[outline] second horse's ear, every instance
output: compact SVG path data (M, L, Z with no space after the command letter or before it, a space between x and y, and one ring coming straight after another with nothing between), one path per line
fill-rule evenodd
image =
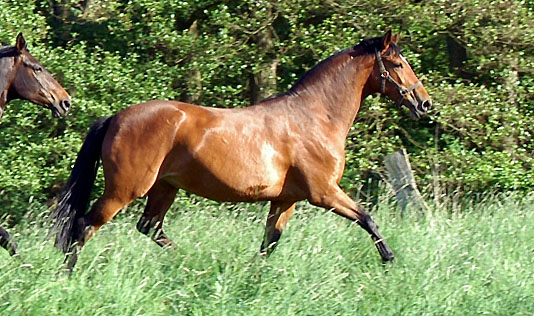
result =
M382 38L383 45L382 48L382 52L380 53L385 53L389 48L389 46L392 41L392 34L391 30L388 30L384 36Z
M26 47L26 42L21 32L17 35L16 42L16 47L18 51L26 50L27 46Z
M397 44L399 40L399 34L395 34L394 36L393 34L391 41L395 44Z

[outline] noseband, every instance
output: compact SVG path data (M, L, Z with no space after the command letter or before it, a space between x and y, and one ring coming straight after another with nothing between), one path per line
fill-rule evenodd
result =
M379 51L375 50L378 65L380 73L381 79L382 77L381 84L381 93L384 94L385 92L385 88L386 80L393 84L399 92L402 97L397 101L396 106L400 107L406 95L423 84L419 81L407 88L402 87L400 84L391 77L389 72L384 65Z

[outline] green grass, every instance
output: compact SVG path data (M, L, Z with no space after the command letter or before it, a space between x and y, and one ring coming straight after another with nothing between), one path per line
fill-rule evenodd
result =
M274 254L265 260L257 255L263 232L263 224L267 209L266 204L218 204L205 201L194 203L184 200L177 201L167 217L166 230L178 245L178 249L166 251L135 230L140 207L133 207L100 230L83 250L73 275L69 277L61 271L62 257L44 237L46 231L41 225L24 223L9 230L18 238L21 254L11 259L5 251L0 251L0 315L292 315L534 315L534 195L525 198L496 196L453 213L445 209L436 209L422 218L400 217L392 206L382 203L372 214L396 255L394 264L382 264L371 240L362 229L331 213L301 203Z

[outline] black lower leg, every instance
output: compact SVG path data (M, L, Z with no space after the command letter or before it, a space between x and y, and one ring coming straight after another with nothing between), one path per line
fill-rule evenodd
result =
M262 243L260 250L260 254L263 255L267 256L271 254L272 252L276 247L281 236L281 232L278 230L274 230L267 236L266 237Z
M16 243L9 233L4 229L0 226L0 246L6 249L11 256L12 256L17 253L18 248Z
M137 230L143 234L148 235L149 235L152 225L151 220L143 215L139 220L136 226Z
M366 213L359 213L358 216L358 224L369 233L374 242L377 249L380 255L384 261L390 261L394 259L394 255L392 251L379 232L377 224L372 220L371 216Z
M138 231L148 236L153 240L160 246L165 248L166 247L172 247L174 244L171 239L168 238L163 231L162 228L161 222L156 220L157 219L147 217L143 215L139 220L136 227Z

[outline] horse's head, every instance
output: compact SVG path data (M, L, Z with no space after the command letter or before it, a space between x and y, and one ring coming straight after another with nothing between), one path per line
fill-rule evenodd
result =
M401 54L397 46L398 39L398 35L393 36L390 30L380 40L380 48L375 48L376 63L372 76L376 90L396 101L398 106L405 105L410 111L415 118L419 118L425 114L432 104L431 99L426 90L415 74L405 58Z
M21 98L50 109L54 117L57 117L66 115L71 105L70 96L65 90L41 64L28 52L25 41L21 33L16 38L16 48L18 52L15 62L16 71L14 79L9 90L9 99Z

